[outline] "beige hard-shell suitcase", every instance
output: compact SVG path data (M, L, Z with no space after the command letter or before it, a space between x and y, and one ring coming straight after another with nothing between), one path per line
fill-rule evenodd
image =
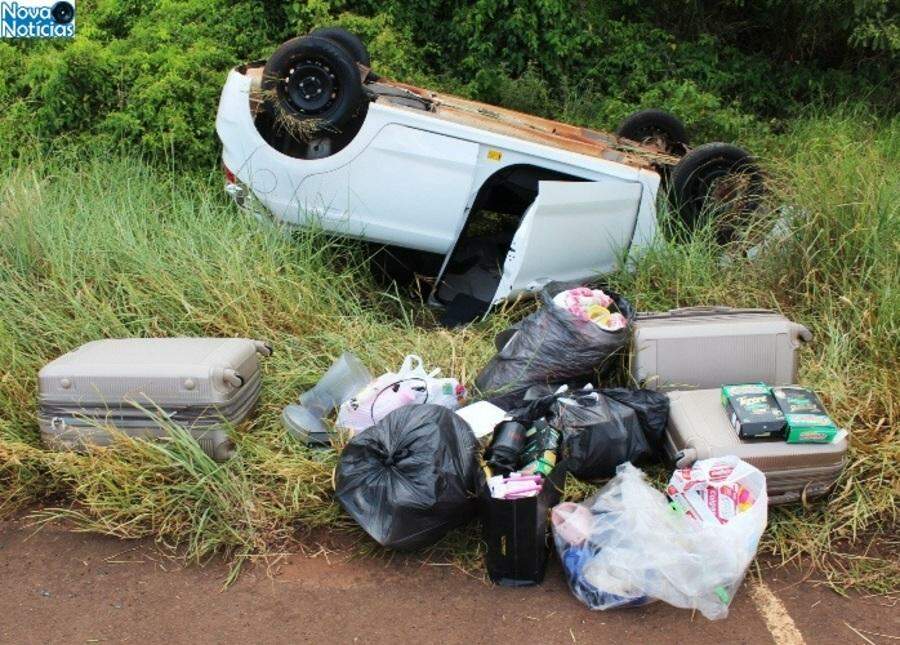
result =
M768 309L738 309L726 307L691 307L661 312L638 313L635 320L630 363L632 377L645 387L659 390L707 388L733 383L762 382L772 385L785 385L797 382L797 349L812 338L810 331L804 326L791 321L781 314Z
M167 434L166 423L176 424L188 430L205 452L219 461L231 456L232 446L224 426L239 423L246 418L258 399L261 385L258 356L271 354L271 348L259 340L221 338L165 338L143 339L130 338L101 340L88 343L52 361L39 372L39 402L38 419L42 437L48 446L57 449L77 450L89 445L108 445L113 439L110 427L131 437L158 438Z
M848 444L846 437L832 444L788 444L783 439L761 440L741 440L730 423L721 402L719 388L711 389L667 392L670 402L669 421L664 446L669 461L677 468L689 467L696 460L728 455L735 455L762 470L766 476L770 504L779 504L804 499L811 499L825 494L837 479L844 465Z

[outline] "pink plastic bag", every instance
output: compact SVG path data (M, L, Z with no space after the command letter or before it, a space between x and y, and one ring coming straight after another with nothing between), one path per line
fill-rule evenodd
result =
M439 368L426 373L421 358L415 355L408 355L397 372L388 372L378 377L355 396L341 405L335 425L349 430L355 434L374 425L394 410L407 405L429 403L443 406L455 410L465 398L466 390L454 378L438 378Z

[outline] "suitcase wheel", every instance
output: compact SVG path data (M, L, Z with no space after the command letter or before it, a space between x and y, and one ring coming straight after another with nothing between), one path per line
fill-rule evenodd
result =
M254 345L257 352L263 356L267 357L272 355L274 351L273 347L269 343L262 341L255 341Z
M686 468L691 466L697 459L696 450L689 448L677 452L674 456L674 463L676 468Z

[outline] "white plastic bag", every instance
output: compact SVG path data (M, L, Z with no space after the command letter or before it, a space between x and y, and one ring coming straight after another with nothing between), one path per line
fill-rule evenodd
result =
M767 521L766 477L757 469L733 456L696 462L692 468L675 471L668 490L678 500L690 500L692 507L686 510L679 502L672 502L646 482L641 471L628 463L618 466L617 475L592 498L581 504L592 516L568 503L553 509L553 527L557 549L573 593L593 610L640 605L657 598L678 607L696 609L711 620L724 618L752 560ZM726 497L741 500L734 508L727 508Z
M335 425L349 430L355 434L374 425L392 411L406 405L430 403L456 410L467 393L455 378L438 378L439 368L426 373L421 357L408 354L397 372L388 372L378 377L355 396L341 405Z

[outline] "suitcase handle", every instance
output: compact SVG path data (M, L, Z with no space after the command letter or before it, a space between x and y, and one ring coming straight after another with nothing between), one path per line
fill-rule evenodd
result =
M245 382L245 379L233 369L228 368L223 371L223 380L234 387L239 388L243 386Z
M257 352L261 355L267 357L272 355L274 351L272 345L264 341L254 341L254 346Z
M639 312L635 315L637 320L660 319L684 317L688 317L694 315L716 315L739 314L771 314L776 313L774 310L762 308L737 308L720 305L714 305L710 306L693 306L676 308L666 311L659 311Z
M692 448L687 448L678 452L674 456L675 468L687 468L693 465L693 464L697 459L697 451Z
M794 327L795 337L799 341L808 343L812 340L813 336L811 332L808 328L803 325L798 323L794 323Z

